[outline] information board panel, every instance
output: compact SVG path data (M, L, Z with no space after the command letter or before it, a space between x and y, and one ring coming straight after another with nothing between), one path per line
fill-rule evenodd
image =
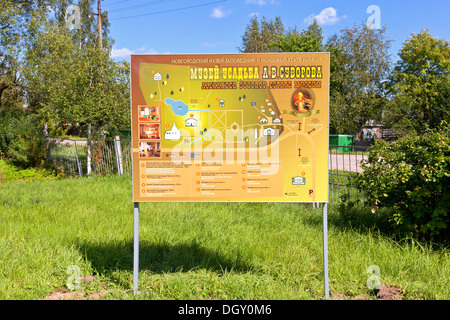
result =
M329 53L273 53L269 54L206 54L184 55L131 55L131 94L133 181L133 202L169 201L321 202L328 202L329 76Z

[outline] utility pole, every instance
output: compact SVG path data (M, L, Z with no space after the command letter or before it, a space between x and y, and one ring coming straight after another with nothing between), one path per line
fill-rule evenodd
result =
M99 48L102 49L102 20L101 1L104 1L102 0L98 0L97 3L97 7L98 13L96 13L92 12L93 15L97 15L98 19L98 40ZM105 12L105 17L107 13L108 12Z
M97 15L98 23L98 41L99 49L102 50L102 20L101 1L103 0L98 0L97 3L97 8L98 12L97 13L91 12L91 14L96 15ZM88 130L87 134L88 138L87 144L88 142L87 155L87 175L91 175L91 124L89 124L88 126ZM100 75L102 78L102 73L100 69ZM107 12L106 11L105 14L105 18L107 14Z
M101 50L102 46L102 27L101 16L102 18L101 11L101 0L98 0L98 23L99 43L99 47Z

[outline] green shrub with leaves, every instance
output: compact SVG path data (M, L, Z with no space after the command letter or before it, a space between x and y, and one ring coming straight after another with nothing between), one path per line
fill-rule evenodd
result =
M368 158L362 165L364 172L355 179L355 183L358 189L365 191L367 201L369 201L373 212L383 207L388 209L390 221L401 231L412 232L418 236L430 239L448 236L449 227L450 203L450 149L449 126L445 123L437 130L428 130L422 135L409 135L390 143L380 140L375 145L370 151Z
M30 167L32 168L23 169L15 166L9 163L5 160L0 159L0 183L21 182L29 182L44 181L62 179L66 177L65 173L58 172L55 170L41 168L38 169Z
M33 116L21 114L14 117L5 113L0 113L2 119L0 121L0 157L9 159L14 164L24 168L32 166L42 166L46 156L45 141L42 128L38 124Z

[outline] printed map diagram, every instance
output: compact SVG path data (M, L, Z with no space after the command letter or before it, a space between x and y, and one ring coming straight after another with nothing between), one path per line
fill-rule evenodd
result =
M219 137L226 143L227 139L242 143L251 148L256 146L262 139L267 139L267 144L273 143L284 131L283 116L269 89L202 89L202 81L189 81L190 71L188 66L180 66L149 64L142 64L140 68L141 89L148 105L158 105L161 109L162 148L170 148L183 142L192 144L201 141L203 147L207 147L213 141Z

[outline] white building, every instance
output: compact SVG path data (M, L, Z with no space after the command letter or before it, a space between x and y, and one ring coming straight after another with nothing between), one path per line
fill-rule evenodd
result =
M296 177L292 177L292 185L298 185L296 186L305 185L305 181L306 181L305 177L297 176Z
M260 121L260 123L267 123L268 122L267 118L261 118Z
M171 129L172 130L169 130L165 131L165 140L180 140L181 136L181 131L177 128L175 123L174 123Z
M263 131L263 135L266 136L274 136L275 134L275 129L269 127L269 128L264 129Z
M185 124L186 127L197 127L197 121L198 123L197 119L193 118L188 118L190 119L186 119Z

